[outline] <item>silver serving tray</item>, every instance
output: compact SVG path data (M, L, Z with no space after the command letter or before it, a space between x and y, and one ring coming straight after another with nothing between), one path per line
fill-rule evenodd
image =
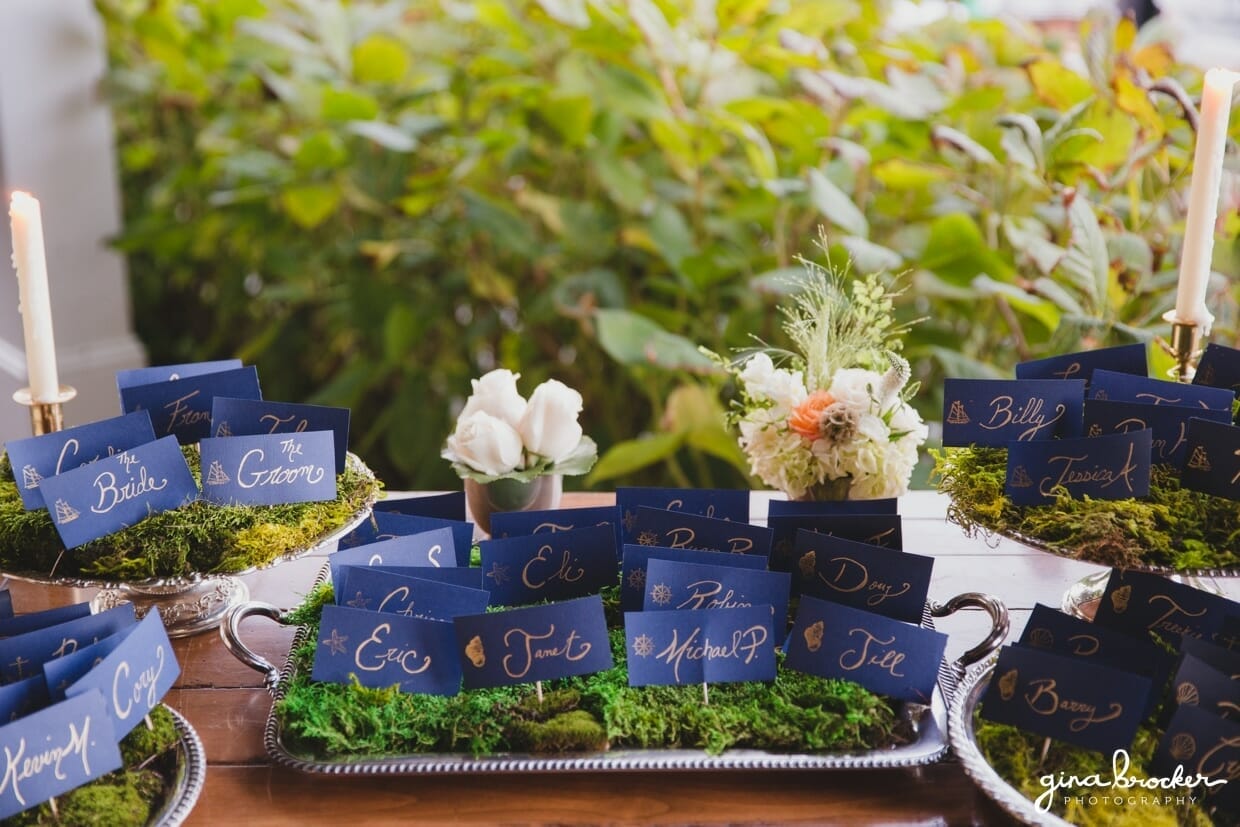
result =
M231 610L219 628L225 645L242 663L264 674L264 683L274 698L264 729L264 743L268 756L277 765L302 772L332 775L395 775L676 770L755 769L771 770L901 768L931 764L947 754L946 720L947 704L956 684L966 667L992 653L1008 634L1009 620L1005 606L994 597L976 592L957 595L945 604L927 604L923 625L933 626L932 617L944 617L965 608L980 608L989 614L993 625L986 639L953 663L941 662L938 683L929 706L905 703L901 713L916 735L909 744L870 751L811 754L776 753L759 750L729 750L715 756L700 750L646 750L624 749L556 756L509 753L479 758L461 753L431 753L344 759L327 759L299 754L286 744L274 704L283 697L295 670L290 657L280 669L248 648L239 638L240 621L251 616L261 616L288 625L287 613L267 603L247 603ZM303 644L308 634L307 627L297 629L289 654ZM328 573L326 565L315 584L324 582Z
M206 760L203 746L196 732L182 715L170 707L166 707L172 716L179 738L177 748L179 754L171 791L167 799L153 816L151 822L156 827L176 827L183 824L199 798L205 782Z

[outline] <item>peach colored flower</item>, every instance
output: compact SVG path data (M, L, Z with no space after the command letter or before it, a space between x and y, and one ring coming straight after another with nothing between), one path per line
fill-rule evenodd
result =
M823 412L837 400L828 392L823 390L818 390L808 395L806 399L795 408L789 418L788 424L791 429L807 439L817 439L821 434L821 421Z

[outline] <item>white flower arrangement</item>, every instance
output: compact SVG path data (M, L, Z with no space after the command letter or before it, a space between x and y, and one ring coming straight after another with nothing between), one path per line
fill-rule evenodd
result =
M487 484L503 478L528 482L539 476L551 474L574 475L588 472L597 458L597 446L583 431L578 419L583 407L582 394L555 379L548 380L537 386L528 401L517 391L518 374L498 368L471 382L473 390L458 418L456 428L445 444L440 455L450 461L460 477Z
M909 365L898 353L901 335L909 326L897 324L893 314L893 298L876 273L852 282L851 296L843 289L842 278L810 262L804 262L807 279L793 306L784 310L784 327L796 349L790 352L767 348L748 352L726 365L737 381L740 394L730 417L739 429L739 443L755 476L793 499L867 499L896 497L905 493L928 429L908 401L917 390L909 384Z

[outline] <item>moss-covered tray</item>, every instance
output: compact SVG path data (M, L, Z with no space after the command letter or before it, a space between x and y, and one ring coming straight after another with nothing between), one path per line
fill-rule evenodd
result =
M940 617L966 607L982 607L990 613L995 627L985 641L953 665L941 664L939 685L929 706L891 703L847 681L826 680L782 669L774 682L712 685L709 705L703 704L700 686L628 688L622 629L612 632L616 668L586 677L544 682L545 698L540 705L531 686L465 691L451 698L412 695L386 690L314 682L309 679L321 607L333 599L325 568L307 602L289 615L268 604L251 603L232 611L221 628L226 645L241 661L263 673L275 699L265 729L265 747L274 763L300 771L330 774L415 774L678 769L786 769L903 767L933 763L946 753L946 703L941 686L952 685L967 663L985 656L1007 633L1007 613L995 599L981 595L962 596L930 611ZM254 615L300 626L282 670L249 650L239 638L240 621Z

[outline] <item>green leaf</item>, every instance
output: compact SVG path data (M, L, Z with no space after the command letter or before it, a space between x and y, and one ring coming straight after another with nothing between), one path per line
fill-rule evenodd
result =
M384 320L384 349L387 360L393 364L402 364L416 348L419 332L418 320L409 305L394 305Z
M596 444L589 436L583 436L578 444L568 456L553 464L552 469L555 473L572 476L586 474L593 468L598 458L598 449Z
M587 485L591 485L625 476L670 458L679 450L685 439L685 434L677 432L657 434L642 438L624 441L615 445L601 457L586 481Z
M993 365L957 351L937 346L930 346L925 348L925 352L939 362L945 375L952 377L966 379L995 379L1008 378L1007 374Z
M749 460L739 446L736 436L721 425L697 428L688 432L686 436L687 445L725 462L742 474L748 476L750 469Z
M855 271L859 273L867 273L900 270L904 265L904 258L893 250L863 238L849 235L835 240L846 250L852 261Z
M1050 333L1058 327L1060 314L1052 302L1037 297L1013 285L997 281L985 275L981 275L973 280L973 287L981 297L999 297L1005 300L1012 308L1036 320Z
M1087 98L1093 94L1093 87L1090 81L1050 57L1034 61L1025 67L1037 93L1042 100L1060 110L1065 110Z
M408 52L398 41L386 35L376 34L366 38L353 47L352 58L354 79L360 83L396 83L404 79L409 71L411 62Z
M321 111L322 117L330 121L366 121L374 119L379 114L380 108L377 102L372 96L348 89L328 87L322 90Z
M1040 171L1044 165L1044 155L1042 133L1036 121L1031 117L1022 113L1012 113L999 118L997 122L1004 129L1000 143L1007 155L1008 161L1034 171Z
M789 296L799 292L803 289L807 276L805 269L800 266L789 266L766 271L751 278L748 283L750 289L759 292L768 293L778 296Z
M974 220L964 213L953 213L936 219L931 226L931 232L920 262L921 266L933 271L943 278L959 286L969 285L978 274L987 273L1000 277L1006 277L1011 269L988 245Z
M280 203L292 220L304 229L313 229L332 215L340 204L341 198L340 188L334 184L310 184L287 189L280 195Z
M1009 216L1003 219L1004 235L1015 250L1032 262L1038 271L1044 275L1050 274L1066 253L1064 249L1047 238L1045 234L1047 228L1035 219L1025 219Z
M863 213L848 196L819 170L815 168L809 170L810 196L815 207L830 221L851 235L863 237L869 236L869 225Z
M686 370L699 373L713 371L714 365L710 359L701 353L694 343L683 337L669 332L647 317L622 309L601 309L595 313L599 344L612 358L624 365L652 365L671 370Z
M346 127L348 131L360 137L364 137L385 148L394 152L403 153L410 152L417 147L417 141L395 126L376 120L369 120L365 121L355 120L349 122Z
M1102 315L1107 295L1110 275L1106 243L1091 203L1085 195L1078 191L1068 209L1070 238L1065 257L1061 261L1058 270L1086 299L1085 306L1086 310L1098 316Z
M538 4L550 17L559 22L583 30L589 26L590 22L585 0L538 0Z
M539 103L537 110L543 119L555 129L569 146L583 146L589 134L594 112L592 102L589 97L576 95L552 95Z
M1034 280L1032 284L1034 291L1052 301L1063 313L1078 316L1086 315L1084 309L1074 296L1062 286L1049 277L1041 277Z
M637 163L630 159L618 157L608 153L600 152L591 156L590 163L600 182L611 197L622 207L633 212L640 211L649 196L649 192L645 174Z
M692 232L679 210L670 203L662 201L656 207L649 223L649 234L661 256L674 269L678 269L682 261L694 252L695 248Z
M933 127L931 131L932 138L936 145L948 146L960 152L972 160L985 166L998 166L998 161L990 150L959 130L943 124L939 124Z
M293 157L294 166L302 172L336 169L348 161L348 154L341 139L333 132L323 130L311 134L303 139Z
M894 191L922 190L949 177L949 170L929 165L910 162L900 158L894 158L874 165L872 172L875 178L887 188Z

